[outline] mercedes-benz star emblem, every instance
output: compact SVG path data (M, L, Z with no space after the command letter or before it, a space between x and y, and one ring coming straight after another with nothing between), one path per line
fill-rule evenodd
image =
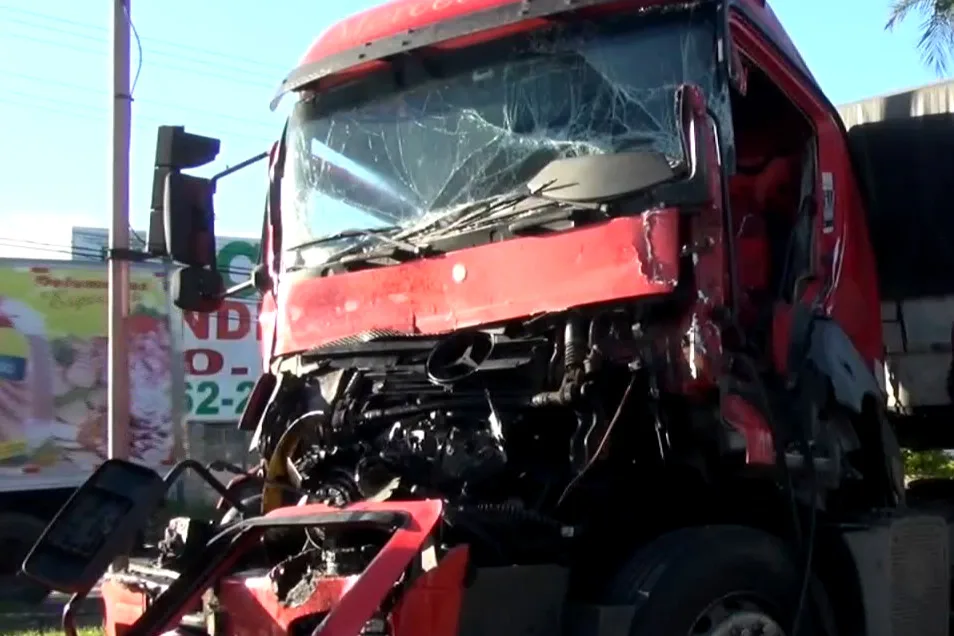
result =
M474 331L454 334L438 343L430 353L426 362L426 369L429 379L433 382L443 385L461 381L477 372L490 356L494 346L493 336L484 332Z

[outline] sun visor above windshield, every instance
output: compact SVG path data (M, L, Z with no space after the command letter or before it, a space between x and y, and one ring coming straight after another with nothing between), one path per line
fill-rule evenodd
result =
M438 43L535 18L540 18L601 5L615 3L620 0L575 0L569 5L566 0L535 0L531 2L513 2L494 6L493 0L460 0L453 5L449 2L417 2L391 3L354 17L332 28L316 41L300 66L292 71L281 83L269 106L274 111L287 93L299 90L317 81L361 64L382 60Z

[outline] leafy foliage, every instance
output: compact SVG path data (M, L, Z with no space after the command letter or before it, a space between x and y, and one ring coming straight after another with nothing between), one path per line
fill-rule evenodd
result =
M890 8L889 18L885 26L885 30L893 30L899 23L912 16L921 17L921 36L918 43L918 48L925 64L932 68L938 76L946 75L952 51L954 51L954 0L894 0Z
M935 450L918 452L902 449L905 465L905 473L908 478L928 478L933 477L954 479L954 456L942 450Z

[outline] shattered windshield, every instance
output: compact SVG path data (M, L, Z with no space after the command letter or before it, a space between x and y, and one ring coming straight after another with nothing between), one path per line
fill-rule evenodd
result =
M392 71L318 95L305 95L294 107L286 135L287 161L282 187L284 266L319 264L332 252L363 238L352 235L305 250L295 246L349 229L410 228L455 207L511 192L555 158L652 148L677 161L683 159L683 146L677 121L675 95L680 84L693 83L705 90L713 111L727 122L728 94L718 88L714 22L711 12L696 9L642 14L637 20L579 24L524 36L505 47L498 43L484 55L478 49L441 53L439 58L422 60L413 73ZM420 78L409 82L403 75Z

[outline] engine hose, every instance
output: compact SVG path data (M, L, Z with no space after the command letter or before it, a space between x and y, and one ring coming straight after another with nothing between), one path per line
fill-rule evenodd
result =
M281 485L288 476L288 465L292 454L296 450L305 426L316 418L324 419L325 415L322 411L311 411L297 418L283 432L266 464L265 482L262 495L262 513L267 513L282 506L284 502L283 494L285 489Z
M580 367L584 363L586 352L585 350L586 346L581 321L578 317L570 317L565 324L564 337L564 369L570 369Z

